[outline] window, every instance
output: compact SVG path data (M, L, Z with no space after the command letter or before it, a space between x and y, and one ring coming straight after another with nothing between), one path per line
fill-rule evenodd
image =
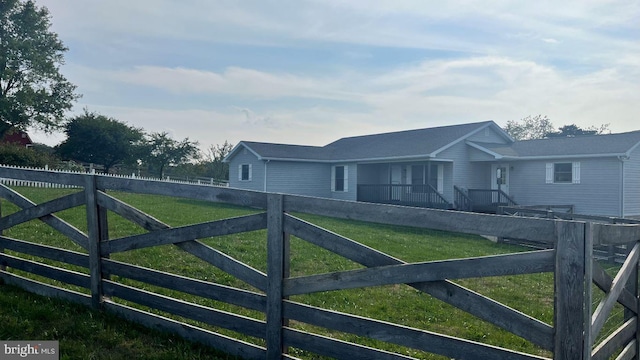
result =
M427 192L428 186L424 185L429 185L439 192L443 192L443 164L436 164L432 163L427 165L413 165L411 168L411 184L413 185L412 190L414 192Z
M332 191L340 192L344 192L348 191L348 166L334 166L332 169Z
M546 183L567 183L580 184L580 162L568 162L564 163L546 163Z
M572 163L555 163L554 166L554 183L570 183L572 180Z
M496 172L497 170L496 177L496 181L498 185L506 185L506 181L507 181L506 177L507 175L507 171L506 167L502 166L498 167L497 166Z
M238 179L241 181L251 181L252 179L252 165L250 164L241 164L240 166L239 164L238 175Z

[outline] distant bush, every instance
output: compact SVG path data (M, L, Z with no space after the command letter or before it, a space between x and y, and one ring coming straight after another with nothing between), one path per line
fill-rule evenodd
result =
M43 167L47 165L54 167L59 163L59 159L53 155L45 151L38 150L31 148L27 148L19 145L11 144L0 144L0 164L7 165L29 167Z

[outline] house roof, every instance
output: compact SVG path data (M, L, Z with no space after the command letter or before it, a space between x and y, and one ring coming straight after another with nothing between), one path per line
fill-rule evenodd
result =
M251 151L258 157L262 159L290 159L297 158L313 160L323 160L327 158L327 151L322 147L283 144L243 141L238 145L242 144Z
M322 147L293 145L241 141L224 160L229 160L240 147L245 147L254 153L259 159L268 160L317 161L324 162L385 160L435 157L438 153L480 131L486 128L491 127L503 136L508 143L514 141L499 126L492 121L481 122L429 128L343 138Z
M239 149L244 148L250 150L259 160L271 160L323 162L386 161L433 158L446 149L462 141L475 148L488 154L495 159L541 159L581 157L628 156L640 143L640 131L615 134L562 137L535 140L515 141L502 129L492 121L428 128L343 138L322 147L243 141L236 146L224 160L227 161L236 154ZM505 139L504 144L471 141L473 135L487 128L492 128Z
M485 122L473 123L404 131L344 138L329 144L325 147L332 151L335 159L351 160L384 159L420 157L434 157L440 152L485 128L492 126L500 132L504 131L492 121ZM504 133L506 141L512 140L509 136Z
M620 156L628 156L636 147L640 145L640 131L634 131L625 133L581 136L571 137L559 137L533 140L517 141L510 145L491 144L487 144L476 142L469 142L469 144L498 158L528 159L537 158L585 157Z

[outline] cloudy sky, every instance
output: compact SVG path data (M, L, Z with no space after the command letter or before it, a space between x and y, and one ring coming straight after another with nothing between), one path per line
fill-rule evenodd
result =
M556 126L574 123L583 127L609 123L613 133L640 129L640 3L635 0L526 1L328 0L35 0L38 5L48 7L52 17L52 28L69 48L62 71L83 96L73 110L79 114L84 107L151 132L167 131L175 138L197 140L204 150L211 145L244 140L298 144L323 145L341 137L488 120L495 120L499 125L531 115L546 114ZM33 134L34 140L54 145L64 137Z

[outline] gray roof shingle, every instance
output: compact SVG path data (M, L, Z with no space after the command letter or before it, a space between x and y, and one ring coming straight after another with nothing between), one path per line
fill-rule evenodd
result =
M522 158L533 157L551 157L574 156L608 156L621 155L625 154L640 143L640 131L634 131L625 133L553 138L519 141L515 142L509 146L494 144L477 144L489 150L506 157L518 157Z
M333 152L333 159L350 160L395 158L418 156L426 156L468 135L473 132L494 123L492 121L430 128L344 138L329 144L325 147Z
M320 161L341 161L375 159L386 159L421 156L427 156L446 146L462 139L475 131L493 124L497 126L493 121L482 122L438 127L342 138L323 147L279 144L243 141L243 143L261 157L267 159L282 159Z
M442 149L466 138L471 134L489 126L499 127L492 121L481 122L360 136L342 138L323 147L244 141L240 142L263 159L273 159L299 161L325 161L330 162L393 159L405 159L430 156ZM518 141L508 144L503 144L472 142L471 143L507 158L533 158L585 156L607 156L624 155L640 143L640 131L624 133Z
M311 146L280 144L257 142L243 141L243 143L260 156L264 158L273 159L298 159L321 160L328 160L327 156L327 152L323 147Z

